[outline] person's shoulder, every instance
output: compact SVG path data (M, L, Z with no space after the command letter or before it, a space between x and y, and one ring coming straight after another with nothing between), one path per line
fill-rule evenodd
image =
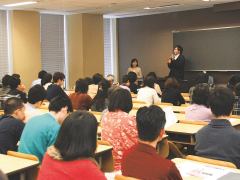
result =
M19 125L23 125L24 123L17 119L11 116L3 116L0 122L0 124L6 124Z

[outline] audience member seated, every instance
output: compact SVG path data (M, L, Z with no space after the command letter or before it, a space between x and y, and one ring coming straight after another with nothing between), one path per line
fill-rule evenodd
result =
M201 84L196 85L193 91L192 98L191 106L187 107L185 111L186 117L186 119L191 120L200 120L209 121L214 117L209 106L208 100L210 92L208 84L203 83Z
M12 97L7 100L6 101L4 105L4 115L1 117L0 122L0 153L5 154L6 154L8 150L16 151L17 149L17 144L20 139L24 126L25 113L24 112L25 110L24 105L22 100L16 97Z
M137 94L139 88L137 80L137 74L134 72L129 72L128 74L128 78L130 82L130 86L129 87L132 93Z
M38 157L40 162L42 161L43 156L46 151L48 147L55 143L56 137L58 133L60 126L65 119L69 112L69 104L68 99L61 97L57 97L52 99L49 106L49 113L48 113L31 118L25 126L20 140L20 144L18 150L18 151L23 153L32 154Z
M25 92L26 90L26 88L24 84L23 85L21 79L20 74L15 74L17 73L13 74L12 75L12 76L20 80L20 83L17 88L19 91Z
M238 83L240 83L240 74L236 74L232 76L229 80L227 84L227 87L233 91L234 91L235 85Z
M34 116L43 114L43 112L39 109L43 102L46 97L46 90L40 85L36 85L32 87L31 87L28 93L28 103L25 104L25 110L26 118L24 122L26 123L28 120Z
M48 73L44 70L41 70L38 74L38 79L37 79L33 81L31 86L33 87L33 86L37 85L41 85L41 82L45 74L46 74Z
M235 100L233 109L232 114L235 115L240 115L240 83L238 83L235 85L234 92L235 96Z
M104 80L101 80L98 86L98 90L97 94L94 98L92 102L91 110L94 111L102 112L104 110L108 107L108 99L107 101L108 94L108 90L110 87L110 83L106 79L102 79Z
M161 101L161 100L158 95L155 89L154 88L155 79L151 76L147 76L144 80L144 87L139 89L137 96L137 100L146 102L148 105L157 104L155 103L160 103Z
M233 108L234 100L234 96L231 90L225 87L216 87L210 95L209 102L210 107L212 112L216 118L211 120L209 124L197 132L196 137L196 143L195 147L196 155L214 159L232 162L240 169L240 132L233 127L228 119L231 112Z
M165 113L160 107L153 105L154 106L140 108L137 113L137 126L139 142L134 146L125 152L123 156L122 163L122 175L127 176L133 177L139 179L153 179L180 180L182 179L180 174L174 163L169 160L164 158L157 154L156 147L158 142L161 141L164 134L164 127L166 122Z
M181 94L180 90L179 89L179 85L178 81L174 78L171 77L167 79L164 85L164 90L162 96L162 102L172 103L173 105L178 106L182 104L185 104L185 101Z
M104 78L101 74L97 73L95 74L94 74L92 78L93 84L89 84L88 93L89 97L90 96L93 100L96 95L98 91L98 85Z
M44 88L46 91L48 88L48 86L52 84L52 74L48 73L46 73L43 77L41 81L41 84Z
M80 79L76 81L75 86L75 93L74 93L69 96L70 98L74 109L79 110L89 110L91 106L92 102L92 98L87 94L88 90L88 86L87 81L83 79Z
M104 180L106 179L102 172L99 169L97 163L94 159L94 156L97 144L97 128L98 124L96 118L91 114L85 111L76 111L67 117L63 123L61 127L55 143L48 148L43 160L39 174L38 180L66 180L70 179L74 180L81 179L89 179Z
M20 86L21 82L22 81L18 78L11 76L9 80L10 91L8 93L9 95L16 96L22 99L25 104L27 101L26 93L22 91L21 91L17 88Z
M11 77L10 75L4 75L2 79L2 87L0 89L0 96L4 96L5 95L10 91L9 81Z
M116 88L118 89L113 90L109 98L109 104L108 109L109 111L105 113L103 117L101 122L102 130L101 136L103 141L108 141L113 147L114 169L117 170L121 170L121 161L123 152L131 147L135 144L137 143L137 137L136 122L135 117L128 114L131 111L132 107L132 101L131 94L127 90L120 88Z
M128 90L130 92L131 92L130 87L129 89L130 83L128 76L129 75L123 75L122 80L122 84L118 87Z
M158 80L155 72L149 72L147 75L147 77L150 76L154 78L154 88L159 96L163 95L162 94L161 88L160 87L158 83L157 82Z
M115 76L111 74L108 74L106 77L106 78L109 82L110 83L110 87L115 86L116 86L119 84L115 82Z

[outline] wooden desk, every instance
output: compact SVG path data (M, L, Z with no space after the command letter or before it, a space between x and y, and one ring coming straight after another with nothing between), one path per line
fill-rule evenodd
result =
M229 168L215 165L204 163L186 159L176 158L172 160L176 165L181 174L183 179L186 180L198 180L217 179L212 177L214 176L212 175L222 176L227 173L231 172L239 174L240 177L240 170L236 169ZM218 176L217 180L219 178Z
M98 143L97 148L95 154L97 156L108 151L112 151L113 147L111 146L99 144Z
M97 149L95 153L95 158L97 162L98 162L100 167L103 172L112 172L114 170L113 165L113 160L112 151L113 147L111 146L99 144L97 145Z
M40 109L43 109L48 110L49 102L43 102L41 106L40 105Z
M165 131L168 136L168 140L172 141L176 143L192 145L195 145L196 143L195 134L203 127L205 126L201 125L197 125L189 124L177 123L165 129Z
M4 113L4 111L2 110L0 110L0 115L3 115Z
M39 165L39 162L37 161L29 160L15 157L2 154L0 154L0 168L3 172L4 173L8 175L20 173L23 173L30 169L35 168Z

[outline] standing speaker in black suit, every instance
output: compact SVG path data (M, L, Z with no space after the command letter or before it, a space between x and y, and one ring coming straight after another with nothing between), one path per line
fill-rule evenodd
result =
M168 66L170 70L169 75L169 77L173 77L177 79L177 80L181 82L184 78L184 70L185 62L185 58L182 54L183 52L183 48L179 45L178 45L174 48L172 56L169 58L168 62Z

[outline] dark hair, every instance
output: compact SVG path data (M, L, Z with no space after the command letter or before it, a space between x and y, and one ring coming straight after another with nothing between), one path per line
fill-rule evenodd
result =
M223 116L229 116L233 108L234 102L234 97L233 92L229 89L225 87L219 86L218 86L214 88L210 94L209 100L209 104L212 112L216 117Z
M153 105L149 107L143 107L138 110L137 113L136 117L138 134L139 139L145 141L149 141L151 142L155 140L159 135L161 130L164 129L165 123L166 123L165 112L159 107L155 105Z
M234 90L235 85L240 82L240 74L236 74L232 76L229 80L227 86L229 88L232 90Z
M157 80L157 76L155 72L150 72L146 75L149 76L150 76L154 78L156 82Z
M14 73L13 75L12 73L12 76L18 79L20 79L20 74L18 74Z
M134 72L130 72L129 71L128 76L130 83L134 83L137 79L137 74Z
M38 78L41 79L43 79L44 76L47 72L45 70L41 70L38 74Z
M64 121L59 131L56 141L54 145L59 151L63 159L63 160L68 161L77 159L81 158L85 158L94 157L95 149L96 151L97 141L97 128L98 124L96 119L94 115L86 111L78 111L71 113Z
M103 109L101 108L105 106L105 101L108 96L108 91L110 87L110 85L109 81L105 80L107 79L103 79L99 82L98 89L97 93L93 100L93 103L91 104L95 104L97 110L98 109Z
M8 99L4 102L4 114L6 115L10 115L14 113L14 111L15 111L24 107L23 101L19 98L15 97L12 97Z
M94 84L92 78L88 77L86 77L85 80L86 81L88 85Z
M121 110L127 113L129 113L131 110L133 106L132 99L130 92L128 90L120 88L114 90L111 94L109 98L109 103L108 110L111 112L118 111L116 110Z
M93 75L92 79L94 84L97 84L95 85L99 84L100 81L104 79L102 75L98 73L97 73Z
M164 88L166 89L171 88L179 88L179 84L178 81L174 78L173 77L169 77L169 79L168 77L164 84Z
M67 107L67 111L70 112L68 111L72 112L73 111L72 106L70 99L60 96L57 96L52 99L51 100L48 108L49 110L50 111L59 112L62 108Z
M2 79L2 83L3 87L5 87L9 85L9 81L11 77L11 76L7 74L5 75L4 75Z
M136 68L137 66L138 68L138 62L137 58L133 58L131 61L131 62L130 66L133 67L133 63L136 62L137 62Z
M208 102L209 96L210 94L209 85L205 83L201 83L201 84L196 85L194 88L192 96L192 103L194 104L203 105L207 107L208 107L209 103Z
M48 73L44 74L44 75L41 81L41 85L44 86L46 84L51 82L52 80L52 74Z
M235 86L234 91L236 96L240 96L240 83L237 83Z
M88 92L88 84L86 80L82 79L78 79L75 84L75 92L86 93Z
M144 86L151 87L149 88L154 88L154 85L155 81L154 77L150 76L147 76L144 80Z
M130 83L128 75L123 75L122 78L122 83L127 83L129 81Z
M64 80L65 79L65 75L61 72L55 72L53 75L53 82L55 83L59 80Z
M178 52L179 50L181 55L183 53L183 49L180 45L176 45L174 48L174 49L177 48L178 50Z
M43 101L46 97L46 90L42 87L44 86L38 85L34 85L36 86L31 87L28 93L28 101L30 104L34 104L40 101Z
M16 89L21 83L20 79L17 78L13 76L12 75L9 79L9 85L12 90Z

